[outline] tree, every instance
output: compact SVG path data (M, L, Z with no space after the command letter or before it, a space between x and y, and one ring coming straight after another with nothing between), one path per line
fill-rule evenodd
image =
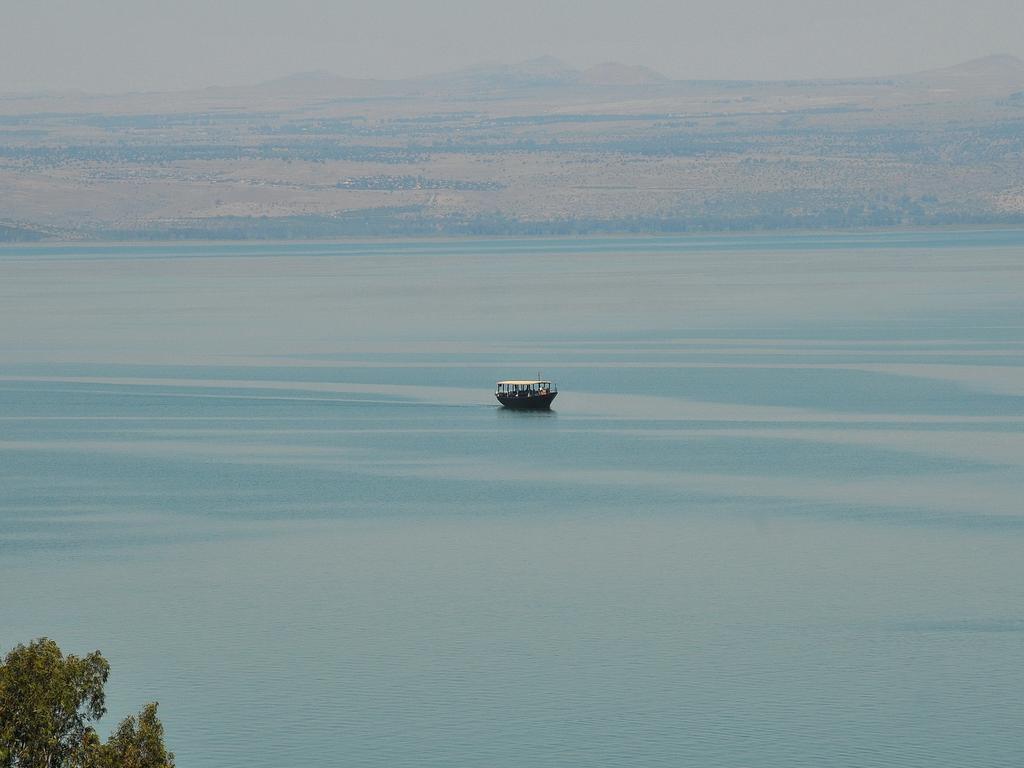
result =
M79 763L90 729L88 723L99 719L105 712L103 687L109 674L109 664L97 650L81 659L71 654L65 658L54 641L42 638L27 645L19 645L9 653L0 669L0 765L4 768L61 768Z
M107 744L102 743L91 725L105 714L104 685L109 675L109 664L97 650L82 658L72 655L64 657L54 640L42 638L25 645L19 645L9 653L0 668L0 768L174 768L174 755L166 751L163 741L163 727L156 715L157 703L148 704L137 717L126 717Z
M136 719L134 716L126 717L104 746L100 747L97 763L99 768L174 768L174 754L167 751L163 739L163 727L156 714L158 704L154 702L145 706Z

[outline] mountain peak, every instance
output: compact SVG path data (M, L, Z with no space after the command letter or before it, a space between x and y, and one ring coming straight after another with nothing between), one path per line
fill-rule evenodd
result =
M956 65L917 73L914 77L927 80L943 80L948 82L967 81L996 85L1017 84L1024 82L1024 61L1014 56L1006 54L996 54L973 59Z
M989 76L1012 75L1024 75L1024 61L1014 56L1006 54L996 54L970 60L943 70L950 74L958 73L964 76Z

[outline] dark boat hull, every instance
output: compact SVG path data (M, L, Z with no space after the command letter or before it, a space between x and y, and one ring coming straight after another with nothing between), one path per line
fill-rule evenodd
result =
M507 394L496 394L497 399L504 407L515 410L549 410L552 402L557 395L557 391L542 395L522 396L518 396Z

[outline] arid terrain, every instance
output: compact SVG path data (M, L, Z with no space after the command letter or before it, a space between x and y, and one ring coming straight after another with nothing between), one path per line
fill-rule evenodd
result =
M671 81L645 68L610 64L579 72L552 58L401 81L350 80L325 73L306 73L246 88L212 88L191 92L96 95L77 93L8 94L0 97L0 239L297 238L388 235L561 233L1024 224L1024 62L1010 56L994 56L940 70L881 78L836 81L740 82Z

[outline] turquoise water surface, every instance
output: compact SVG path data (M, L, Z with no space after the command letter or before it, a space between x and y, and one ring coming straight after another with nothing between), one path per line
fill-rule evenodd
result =
M811 236L486 240L349 243L10 246L0 249L0 650L45 634L76 654L100 648L113 665L102 732L155 699L181 768L301 766L1015 766L1024 749L1024 231L977 231ZM496 406L493 381L540 374L562 390L551 414L509 413Z

